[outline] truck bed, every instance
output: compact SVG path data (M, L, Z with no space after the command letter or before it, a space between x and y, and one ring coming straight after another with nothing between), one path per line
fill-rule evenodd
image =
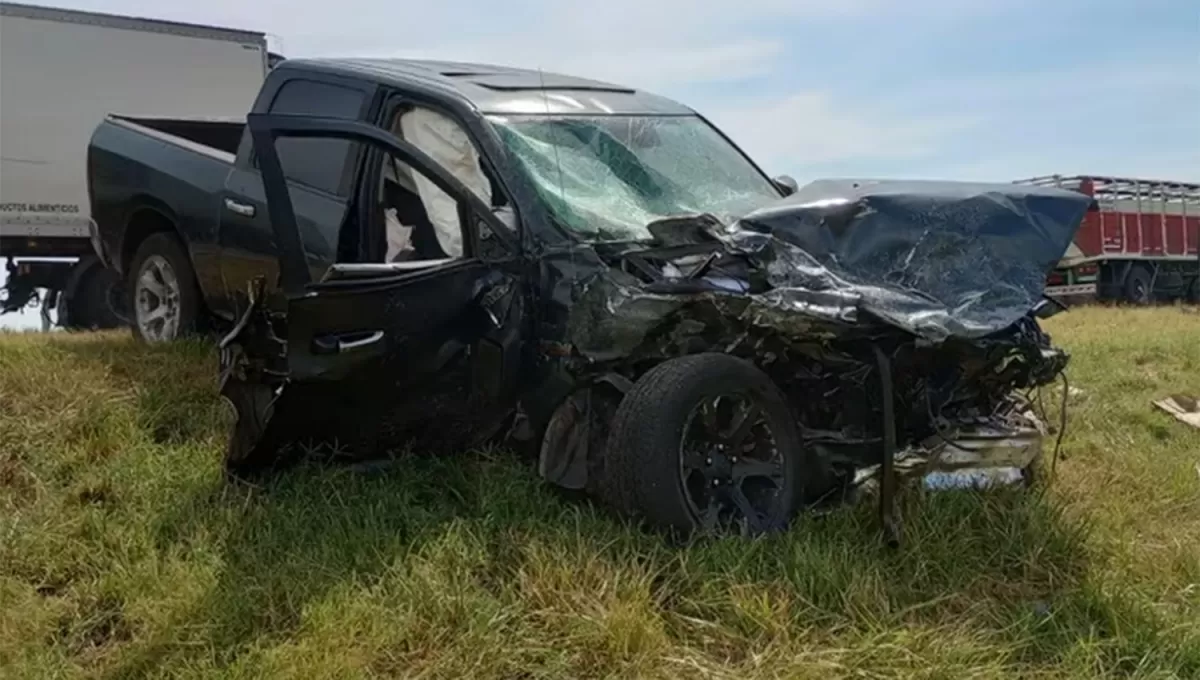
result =
M109 115L103 124L121 128L130 133L157 140L194 154L199 154L220 162L225 167L221 174L223 179L234 162L245 124L244 120L228 118L153 118ZM86 222L76 227L63 226L60 217L41 221L28 219L22 222L6 221L1 234L4 252L23 256L77 256L90 253L92 249L89 243ZM72 236L74 241L62 240ZM49 242L48 237L58 239Z
M244 122L228 119L155 119L108 116L96 129L88 148L88 175L92 182L93 210L103 258L107 265L120 272L130 256L123 241L129 219L139 211L165 218L187 232L185 240L191 248L215 245L217 224L214 218L222 191L233 166Z
M244 118L184 118L142 117L111 115L106 119L165 142L220 159L232 164L237 153L245 126Z

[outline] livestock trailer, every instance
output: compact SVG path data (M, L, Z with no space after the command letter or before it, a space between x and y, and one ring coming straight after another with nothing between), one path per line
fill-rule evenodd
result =
M1185 299L1200 303L1200 184L1178 181L1092 176L1065 176L1055 175L1021 180L1017 183L1055 186L1081 192L1096 199L1097 209L1088 213L1059 264L1048 276L1047 294L1064 297L1093 297L1102 300L1145 304L1156 300Z

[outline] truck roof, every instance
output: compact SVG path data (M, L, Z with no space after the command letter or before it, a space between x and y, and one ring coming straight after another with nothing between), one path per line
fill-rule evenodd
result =
M482 112L490 114L631 115L695 115L693 110L675 101L630 87L595 80L536 70L486 64L407 59L345 58L289 59L279 63L278 68L302 68L344 73L394 86L431 90L463 99Z
M1050 175L1019 180L1015 183L1052 186L1089 193L1099 199L1119 200L1124 199L1152 199L1166 201L1200 203L1200 184L1190 182L1141 178L1101 176L1097 175Z
M221 40L266 45L266 34L262 32L130 16L0 1L0 15L66 23L86 24L118 29L160 33L215 40Z
M1185 181L1130 177L1119 177L1096 175L1067 175L1057 174L1016 180L1016 183L1052 186L1076 186L1082 182L1089 181L1095 184L1117 187L1166 187L1193 190L1200 190L1200 183Z

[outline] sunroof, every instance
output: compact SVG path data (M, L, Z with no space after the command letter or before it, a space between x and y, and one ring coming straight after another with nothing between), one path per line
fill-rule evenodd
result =
M481 86L496 91L526 91L559 90L589 91L633 94L634 90L613 87L592 85L553 85L548 83L544 84L504 85L477 83Z
M498 75L497 73L484 71L458 70L452 70L450 71L441 71L440 75L453 78L458 77L466 77L487 76Z
M558 90L593 91L620 93L634 93L634 90L600 82L551 74L523 73L511 74L483 74L468 76L473 84L496 91Z

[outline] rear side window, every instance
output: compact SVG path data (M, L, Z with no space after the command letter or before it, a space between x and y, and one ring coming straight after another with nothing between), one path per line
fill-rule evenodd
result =
M284 173L289 179L326 192L344 196L342 179L348 156L356 144L348 140L287 138L278 139L276 147ZM297 79L286 82L278 91L270 107L270 113L287 114L299 114L357 120L364 104L365 95L362 91L324 82Z

